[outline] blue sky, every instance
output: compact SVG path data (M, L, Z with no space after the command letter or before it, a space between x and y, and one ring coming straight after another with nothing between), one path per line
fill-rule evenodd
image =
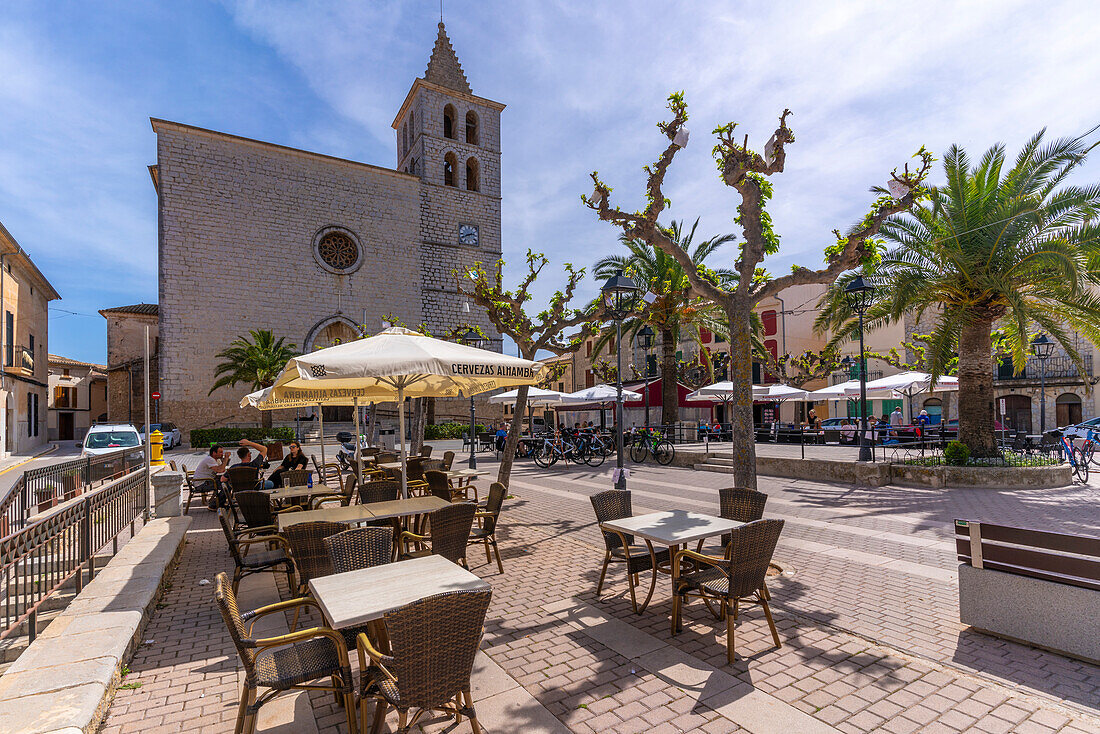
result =
M586 174L598 168L624 208L642 203L643 167L663 145L656 128L668 91L684 89L691 108L692 143L675 161L666 185L672 218L700 218L703 235L732 231L737 197L720 183L710 157L711 129L732 119L761 147L785 106L798 141L789 148L786 173L776 176L772 213L784 247L768 268L818 264L833 228L844 228L862 215L872 198L868 192L923 144L939 153L955 141L978 153L998 140L1013 149L1043 125L1056 135L1077 135L1100 121L1100 62L1093 47L1100 34L1100 5L1090 2L740 2L590 2L447 0L447 29L475 93L508 104L502 118L504 257L519 263L527 247L545 251L554 261L587 265L616 247L614 230L581 206L578 196L592 189ZM97 309L156 299L156 202L146 167L155 160L155 140L147 118L160 117L376 164L395 165L391 121L413 78L423 73L434 39L439 7L435 0L348 2L324 1L39 2L8 0L0 8L0 219L64 296L51 307L49 351L92 362L105 360L105 324ZM1094 160L1079 175L1095 180L1100 168ZM539 293L543 297L560 285L548 277ZM732 246L715 261L733 262Z

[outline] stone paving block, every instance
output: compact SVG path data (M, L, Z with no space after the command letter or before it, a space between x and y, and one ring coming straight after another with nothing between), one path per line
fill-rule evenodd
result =
M100 712L105 705L106 685L101 683L89 683L41 694L24 696L13 706L6 705L0 706L0 730L6 734L38 734L59 729L76 728L83 731L87 722L96 721Z

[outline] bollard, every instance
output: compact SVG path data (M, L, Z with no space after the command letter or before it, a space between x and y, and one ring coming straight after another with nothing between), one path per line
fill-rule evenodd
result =
M159 518L177 516L181 515L180 506L181 488L183 481L183 475L179 473L167 472L158 472L151 477L153 487L154 515Z

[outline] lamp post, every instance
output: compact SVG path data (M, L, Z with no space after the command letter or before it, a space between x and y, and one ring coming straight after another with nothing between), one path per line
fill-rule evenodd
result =
M1048 358L1052 356L1055 345L1045 334L1041 334L1032 339L1031 346L1034 354L1038 360L1040 365L1040 434L1045 433L1045 375L1046 371L1045 364Z
M649 410L648 384L649 370L649 354L653 344L655 333L653 329L647 324L638 332L639 344L644 351L645 356L644 383L645 426L648 427L650 421Z
M616 324L617 387L616 406L616 430L617 456L615 489L625 489L626 485L624 468L622 376L621 341L621 327L623 319L634 310L641 288L628 276L624 275L623 270L618 270L600 287L606 313Z
M467 466L471 469L477 469L476 454L476 423L474 398L471 394L470 399L470 453ZM476 330L470 329L459 336L459 341L466 345L478 348L483 348L484 342L482 337Z
M866 379L867 375L864 339L864 317L865 313L873 301L875 291L874 287L866 283L861 275L857 275L844 290L844 295L851 310L857 313L859 321L859 368L860 390L860 439L858 460L864 462L872 460L872 451L867 439L867 412Z

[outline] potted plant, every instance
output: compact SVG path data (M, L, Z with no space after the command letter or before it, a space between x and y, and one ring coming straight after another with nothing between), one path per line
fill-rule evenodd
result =
M67 500L80 494L82 485L82 474L80 468L75 468L65 471L62 475L62 489L63 499Z

